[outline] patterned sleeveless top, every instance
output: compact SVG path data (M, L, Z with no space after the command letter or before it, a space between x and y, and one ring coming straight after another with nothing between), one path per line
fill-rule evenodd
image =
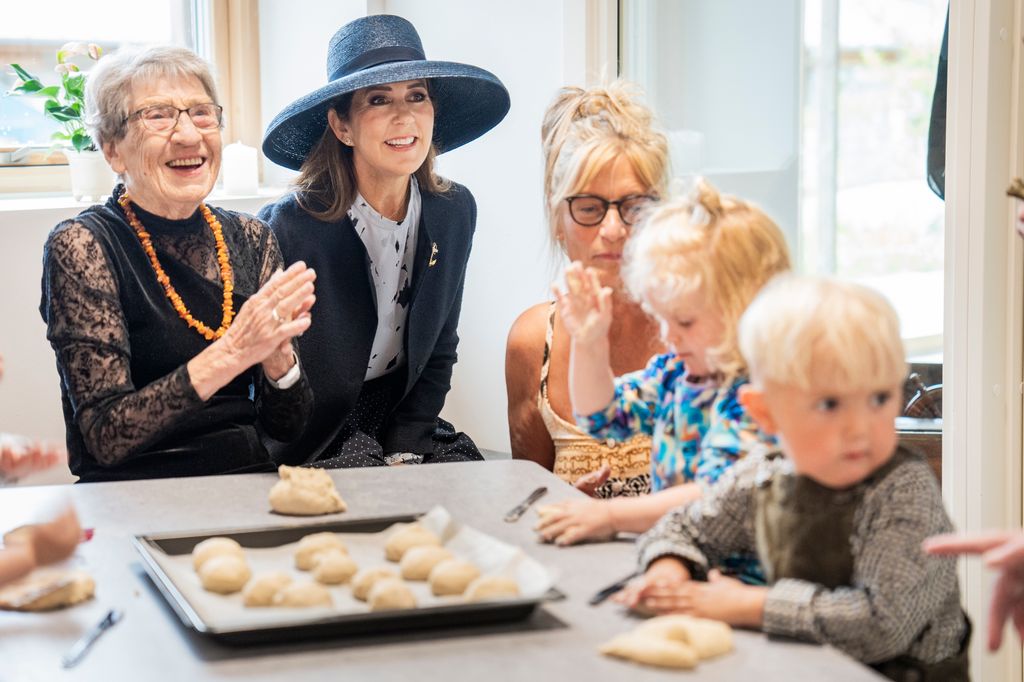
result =
M596 491L596 497L637 496L650 492L651 480L650 474L651 436L639 434L621 442L610 440L596 440L580 429L575 423L565 420L553 410L548 397L548 379L556 305L552 301L547 327L537 404L541 416L554 444L555 451L554 474L571 484L582 476L598 469L607 464L611 470L610 478Z

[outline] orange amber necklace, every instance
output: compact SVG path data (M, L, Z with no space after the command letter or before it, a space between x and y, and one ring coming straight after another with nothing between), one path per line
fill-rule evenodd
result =
M149 234L144 228L131 207L129 195L125 193L118 200L128 219L129 224L133 227L154 270L158 281L163 287L167 297L178 314L187 324L209 341L221 338L227 331L235 315L233 307L233 276L226 244L223 237L222 226L205 204L200 204L200 211L213 232L223 288L223 317L220 327L214 330L193 317L174 288L159 262Z

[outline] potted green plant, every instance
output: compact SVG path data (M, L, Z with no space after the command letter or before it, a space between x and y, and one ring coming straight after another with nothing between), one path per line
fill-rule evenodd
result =
M110 193L114 183L113 173L88 133L84 123L85 107L85 90L87 75L74 61L75 57L96 61L102 54L102 48L94 43L72 42L64 45L56 53L56 71L60 77L60 84L45 86L41 80L16 63L10 64L19 80L7 94L44 98L42 115L58 122L62 127L51 136L55 146L63 149L67 158L71 177L72 193L77 200L88 196L95 199Z

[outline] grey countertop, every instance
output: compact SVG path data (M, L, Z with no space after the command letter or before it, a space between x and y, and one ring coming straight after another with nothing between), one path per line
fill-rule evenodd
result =
M592 544L564 549L538 544L531 530L535 517L532 511L515 524L503 523L501 516L540 484L550 488L545 504L580 494L534 463L507 460L476 463L337 470L330 472L350 510L345 514L307 519L270 515L266 496L276 477L269 474L0 489L0 518L5 529L31 520L57 496L71 497L85 526L95 528L94 539L79 548L77 558L97 579L97 599L78 607L50 614L0 613L0 682L71 680L399 680L422 679L467 680L637 680L683 678L746 681L798 680L838 682L881 679L873 672L830 648L787 641L771 641L760 633L736 631L734 653L702 664L693 674L642 667L598 655L599 645L637 622L614 603L589 607L586 600L596 591L633 570L636 557L629 542ZM568 598L545 604L527 621L479 627L251 647L230 647L208 640L183 627L145 573L128 539L136 534L226 528L251 528L422 512L437 504L446 505L459 520L522 548L557 574L556 585ZM61 670L59 657L112 606L124 609L125 619L102 638L77 669Z

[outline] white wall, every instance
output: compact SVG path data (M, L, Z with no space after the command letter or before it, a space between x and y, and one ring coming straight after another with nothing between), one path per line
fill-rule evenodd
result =
M339 27L352 20L367 13L367 0L302 0L300 11L295 0L259 0L260 41L261 109L264 131L272 119L286 106L296 99L326 84L326 58L329 39ZM264 160L264 184L285 186L295 173Z
M459 359L443 416L471 435L482 448L508 451L504 365L505 338L513 320L523 309L545 298L551 276L542 208L542 166L539 129L543 111L561 84L582 82L583 59L564 54L566 39L583 51L582 26L572 26L564 37L563 4L542 0L500 3L465 0L387 0L375 2L306 1L298 13L292 0L260 0L263 112L267 122L292 100L326 83L325 64L327 41L338 27L368 10L402 15L416 25L428 58L469 63L496 73L510 91L512 107L504 122L482 138L439 159L440 173L470 188L479 206L476 238L468 272L460 325ZM267 162L266 177L283 183L292 175ZM582 9L584 0L566 0L568 8Z

